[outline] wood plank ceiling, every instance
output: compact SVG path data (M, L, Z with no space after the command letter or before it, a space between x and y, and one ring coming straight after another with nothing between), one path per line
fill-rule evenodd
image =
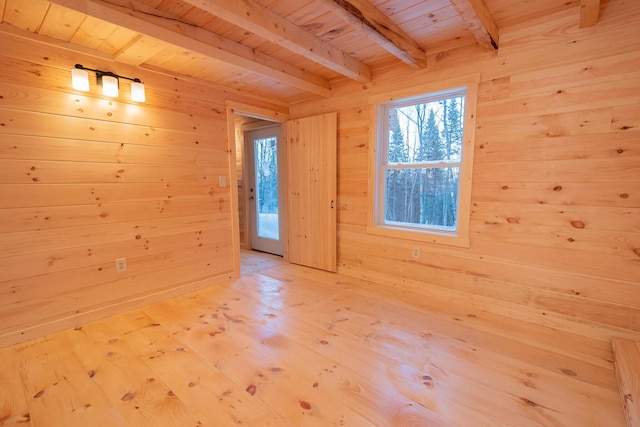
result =
M364 83L372 82L376 69L397 63L412 68L427 67L427 55L468 45L487 50L499 49L500 28L519 24L563 9L576 8L576 23L586 27L597 22L601 0L539 0L532 2L511 0L141 0L0 0L0 32L18 29L48 40L52 39L94 51L107 59L173 75L198 78L256 95L289 103L330 96L332 84L344 78Z

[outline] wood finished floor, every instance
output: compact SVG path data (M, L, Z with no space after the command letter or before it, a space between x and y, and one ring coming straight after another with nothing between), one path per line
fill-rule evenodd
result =
M449 293L403 291L343 276L280 263L278 258L243 252L243 277L239 280L15 346L0 349L0 425L67 426L423 426L592 426L623 427L625 423L613 368L610 343L589 334L539 326L479 307L477 303Z

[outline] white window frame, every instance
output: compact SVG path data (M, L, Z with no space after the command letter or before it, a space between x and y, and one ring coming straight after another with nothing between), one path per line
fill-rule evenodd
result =
M476 123L475 119L479 79L479 75L473 75L448 80L443 82L436 82L370 97L369 101L371 127L370 125L369 211L367 229L368 233L411 240L464 247L469 247L469 230L471 199L471 183ZM388 118L386 114L388 106L405 105L409 102L426 102L460 95L463 89L465 101L462 148L460 162L446 162L430 163L430 166L442 167L457 166L459 170L457 209L455 230L433 226L408 225L401 223L384 222L384 203L386 170L395 167L408 168L421 166L416 164L392 166L386 165L388 158Z

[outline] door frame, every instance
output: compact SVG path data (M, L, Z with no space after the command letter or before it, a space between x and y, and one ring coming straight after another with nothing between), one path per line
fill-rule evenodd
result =
M241 103L233 101L226 101L227 129L227 143L230 178L231 221L232 225L233 265L232 278L240 278L240 238L238 186L236 160L237 156L236 145L236 139L235 116L237 115L261 119L282 124L291 118L289 112L280 112L269 109ZM286 221L283 221L284 225L279 233L283 243L283 259L288 262L288 243ZM286 150L282 153L283 175L280 177L283 181L282 191L286 194L288 182L286 171L287 159ZM288 211L287 200L284 196L282 208L284 212ZM283 126L281 137L284 142L287 138L285 126ZM243 182L247 178L243 176Z

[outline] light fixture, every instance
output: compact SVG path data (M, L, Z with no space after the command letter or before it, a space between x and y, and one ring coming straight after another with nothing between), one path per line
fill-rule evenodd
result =
M131 100L138 102L145 102L146 98L144 85L139 78L132 78L119 75L109 71L104 71L85 67L80 64L76 64L71 70L72 74L72 87L77 90L84 91L89 91L89 84L88 71L92 71L96 73L97 83L102 85L103 92L104 96L115 97L119 96L119 79L125 79L131 81Z
M85 69L74 68L70 71L72 71L72 86L75 90L84 91L89 91L89 80L88 73Z

